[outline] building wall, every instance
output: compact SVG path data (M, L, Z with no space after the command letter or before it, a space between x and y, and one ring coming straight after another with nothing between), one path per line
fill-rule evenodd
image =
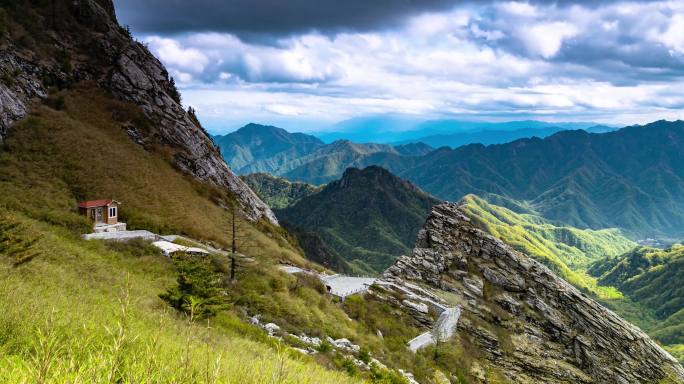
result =
M105 207L105 214L103 217L104 221L108 224L117 224L118 222L118 217L119 209L118 204L117 204L113 202L109 206ZM112 208L110 207L115 207L117 211L117 216L112 218L109 218L109 208Z

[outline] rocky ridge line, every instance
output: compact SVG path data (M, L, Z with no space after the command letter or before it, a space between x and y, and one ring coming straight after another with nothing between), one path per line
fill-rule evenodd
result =
M55 62L47 62L33 52L20 49L12 41L6 42L0 52L0 75L13 81L0 81L0 145L6 135L8 127L15 121L25 116L32 98L45 98L47 94L43 79L49 78L58 83L87 80L93 81L120 99L136 104L160 131L156 140L175 149L174 162L179 169L201 180L229 190L234 193L247 217L255 221L264 218L277 225L277 219L268 206L243 182L233 174L204 130L194 122L178 101L171 97L175 90L171 84L168 72L143 44L133 40L125 29L117 23L112 0L75 0L64 6L80 25L72 27L85 29L88 33L77 33L78 39L73 38L74 31L48 31L48 35L63 52L68 52L75 62L74 68L68 73ZM130 125L125 128L133 140L139 141L142 134L140 128Z
M485 372L493 368L515 383L684 383L684 368L638 328L620 318L554 274L546 267L475 227L454 203L444 203L435 207L420 232L412 255L402 257L386 271L381 282L376 285L376 294L389 298L411 291L439 302L446 296L452 296L450 305L461 305L462 311L454 342L467 341L471 346L467 352L477 357L479 363L471 367L471 375L482 382L487 380ZM435 320L425 306L403 304L395 299L395 303L414 314L426 325ZM391 293L393 286L402 288Z

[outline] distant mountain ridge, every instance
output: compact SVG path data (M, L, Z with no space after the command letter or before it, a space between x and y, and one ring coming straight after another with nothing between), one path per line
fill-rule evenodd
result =
M316 137L300 133L291 133L281 128L254 124L250 124L230 134L212 137L221 150L223 157L235 172L242 175L263 172L285 177L292 180L300 180L312 184L323 184L339 178L348 167L353 167L374 153L385 153L401 156L419 156L430 152L434 148L422 143L416 143L394 146L388 144L366 143L357 143L347 140L339 140L326 144Z
M282 165L293 159L306 155L325 145L322 141L313 136L300 133L291 133L281 128L250 123L234 133L226 135L217 135L212 138L220 148L224 157L234 171L241 174L264 172L277 174Z
M426 120L410 116L380 116L358 117L343 121L313 134L328 143L334 141L344 139L356 142L405 143L425 141L423 139L432 136L457 135L465 133L473 134L477 132L488 131L509 132L519 130L529 130L533 131L551 128L557 128L561 130L588 129L599 124L590 122L550 122L530 120L499 122L475 121L448 119ZM521 132L517 138L539 136L538 135ZM476 137L472 143L481 143ZM434 147L438 147L449 144L439 144ZM526 133L530 136L522 136Z
M501 144L514 141L518 139L535 137L544 138L561 131L568 130L567 128L556 126L548 126L550 127L527 128L521 128L505 130L470 130L461 132L437 134L407 140L400 142L403 144L413 143L416 141L429 145L436 148L445 146L455 148L465 145L472 144L481 144L486 145L497 144ZM616 130L616 128L598 125L583 129L590 133L603 133Z

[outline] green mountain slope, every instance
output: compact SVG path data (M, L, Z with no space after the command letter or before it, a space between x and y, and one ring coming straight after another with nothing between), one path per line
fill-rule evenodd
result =
M477 223L477 225L492 235L499 238L516 249L536 259L546 265L559 275L576 286L595 292L599 289L595 281L584 273L591 263L604 257L619 255L633 248L636 244L622 235L619 230L613 229L594 230L580 229L550 222L537 214L527 213L518 213L506 208L492 204L474 195L468 195L461 200L460 207L464 213Z
M681 283L684 272L684 246L676 245L664 250L645 247L640 247L621 255L597 261L589 270L590 274L596 277L601 284L615 286L634 301L649 309L659 321L651 325L648 330L650 334L658 340L666 344L684 344L684 287Z
M317 192L322 187L317 187L309 184L297 182L291 182L283 178L264 173L256 173L242 176L239 177L265 202L272 208L284 208L297 202L301 199Z
M380 272L392 263L397 256L405 254L411 249L417 233L431 208L438 200L426 194L414 186L394 176L384 169L377 167L369 167L362 170L351 168L346 171L341 179L328 184L322 191L301 200L293 206L276 211L276 215L287 225L298 227L318 234L326 244L355 266L358 271L369 273Z

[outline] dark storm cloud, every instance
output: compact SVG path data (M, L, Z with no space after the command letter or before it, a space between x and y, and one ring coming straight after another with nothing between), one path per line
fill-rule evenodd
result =
M294 34L314 30L325 33L347 31L365 31L389 28L399 25L406 18L428 12L443 11L461 5L482 5L492 1L453 0L257 0L115 0L116 9L122 23L130 25L136 32L168 34L188 32L201 32L205 31L226 32L246 36ZM573 1L558 0L554 1L531 1L530 4L555 4L561 6L569 4L582 4L588 7L599 6L613 1L597 0Z
M407 17L416 14L447 9L459 3L452 0L291 0L232 0L228 1L212 0L183 1L175 0L115 0L116 6L119 17L123 23L130 24L136 31L144 33L168 33L210 31L227 32L239 34L288 34L317 30L322 32L352 30L370 30L391 27Z

